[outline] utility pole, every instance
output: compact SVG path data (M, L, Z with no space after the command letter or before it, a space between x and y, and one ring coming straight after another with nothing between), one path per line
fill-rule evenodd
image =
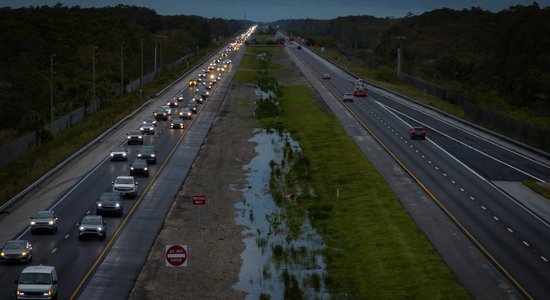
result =
M97 110L96 95L96 73L95 68L96 58L95 51L97 47L95 46L93 46L93 62L92 66L93 76L93 90L92 103L93 107Z
M54 73L53 69L54 63L54 58L55 54L51 54L50 59L50 124L53 124L54 118L54 111L53 92L53 77Z
M154 77L157 77L157 47L158 43L159 42L155 41L154 52Z
M143 38L141 41L141 68L140 85L140 90L142 89L143 85Z
M404 36L397 36L396 39L399 40L399 45L397 53L397 74L399 78L401 78L401 74L402 54L402 41L406 39L406 37Z
M124 43L121 43L120 52L120 63L121 81L121 97L124 93L124 78L123 73L124 69L123 62L123 55Z

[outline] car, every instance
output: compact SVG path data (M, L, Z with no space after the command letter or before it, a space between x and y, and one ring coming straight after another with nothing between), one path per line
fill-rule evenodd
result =
M107 235L107 225L102 216L100 215L85 215L80 223L77 223L78 229L78 239L81 240L91 237L96 237L103 241Z
M28 263L32 258L32 247L31 243L27 240L8 240L4 245L0 251L0 262L5 263L15 262Z
M141 175L145 177L149 177L149 166L146 160L138 159L136 159L130 166L130 175L132 176Z
M182 94L177 94L179 95L175 96L175 98L178 102L182 102L184 99L184 95Z
M190 87L195 86L198 84L198 80L193 78L189 80L188 84Z
M169 105L166 105L162 106L162 107L167 114L167 115L171 115L172 109L173 108Z
M300 46L299 44L297 47L298 50L301 50L302 48L301 44Z
M168 119L168 115L166 111L163 107L159 107L153 111L153 116L157 121L160 120L166 120Z
M111 151L110 156L110 160L113 161L126 161L127 159L128 154L126 146L122 145L118 145L120 146L115 146Z
M120 217L123 215L123 203L121 193L117 192L103 192L97 200L96 203L96 214L99 215L110 214L108 213L114 214Z
M143 123L140 127L140 132L143 134L154 134L155 132L155 126L151 123Z
M179 112L179 116L184 119L191 119L192 117L192 113L189 107L182 107Z
M112 191L121 193L122 198L123 197L136 198L137 196L137 188L138 182L136 182L133 176L118 176L112 183Z
M204 100L205 98L206 100L206 96L204 96L198 93L195 93L192 99L192 101L193 101L197 104L203 104Z
M170 128L173 129L184 129L184 124L182 119L180 118L173 118L171 122Z
M27 266L21 273L19 279L14 282L17 284L16 297L18 299L58 299L58 279L55 266L39 265L34 266Z
M324 73L323 75L323 79L331 79L331 75L328 73Z
M353 102L355 98L353 94L354 93L348 92L344 93L344 94L342 98L342 101L345 102L350 101L348 102Z
M156 164L156 160L157 162L154 146L150 145L145 145L140 147L137 154L137 158L146 160L149 164ZM178 119L180 118L175 118Z
M127 143L128 145L135 144L143 144L143 136L141 132L136 130L133 130L127 133Z
M58 219L55 214L54 210L47 211L46 209L42 211L37 211L31 218L30 224L31 230L31 235L39 231L48 231L53 233L57 232L57 223Z
M196 114L198 110L197 103L192 99L193 100L189 100L187 106L191 111L194 114Z
M152 116L147 116L142 122L142 124L149 123L150 123L154 126L158 125L157 124L157 120Z
M178 106L177 99L174 99L167 101L165 106L169 106L171 108L177 107Z
M418 127L418 126L410 129L410 138L413 139L425 139L426 137L426 129L423 127Z

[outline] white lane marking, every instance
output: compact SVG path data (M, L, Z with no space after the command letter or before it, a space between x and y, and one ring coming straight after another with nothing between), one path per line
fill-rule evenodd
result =
M493 218L497 221L499 221L499 218L497 216L493 216Z
M462 188L460 188L460 191L462 192L466 191Z
M538 216L519 202L515 199L507 194L502 190L500 189L494 184L469 167L464 163L444 149L436 143L430 139L426 138L426 140L438 148L444 153L461 165L466 169L485 182L490 186L494 188L494 189L505 197L512 201L518 206L537 220L546 226L550 228L550 223L543 219ZM408 125L407 122L402 119L395 114L391 111L388 112L394 115L397 119L404 123ZM389 108L382 104L377 101L379 105L389 111Z
M482 205L481 208L484 210L486 210L486 207Z
M543 260L543 261L548 262L548 259L546 257L542 256L539 257Z
M522 241L524 245L526 245L528 247L531 245L525 241Z
M56 252L57 250L57 248L54 248L51 252L52 254Z
M71 234L66 234L64 238L67 239L70 235Z
M476 199L472 196L470 196L470 199L473 201Z
M439 167L435 166L435 168L434 166L435 170L439 170Z
M445 177L447 177L447 174L445 173L441 174Z
M511 149L505 147L501 145L483 137L475 134L460 127L446 121L435 116L429 115L430 117L459 130L473 136L491 144L511 153L512 153L532 162L544 167L550 169L550 165L546 164L524 155ZM390 93L389 94L381 92L382 91L377 91L377 93L381 94L401 104L417 111L421 113L426 114L426 113L419 109L407 103L400 101Z
M454 184L455 184L457 183L453 180L450 181Z
M512 169L532 178L540 182L545 182L544 180L537 177L529 173L511 165L501 160L471 146L459 140L433 128L413 118L409 117L409 118L422 125L460 144L466 147L498 162ZM404 116L404 114L396 110L381 103L376 102L388 110L391 110ZM406 124L410 127L412 126L401 119ZM395 114L393 115L398 117Z
M507 228L507 229L510 233L514 233L514 232L511 228Z

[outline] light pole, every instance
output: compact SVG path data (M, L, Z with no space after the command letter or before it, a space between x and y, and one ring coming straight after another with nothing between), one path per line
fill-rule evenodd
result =
M95 51L97 47L95 46L93 46L93 62L92 66L93 76L93 91L92 102L95 109L97 110L96 103L96 87L95 64L96 62Z
M121 43L120 52L120 63L121 81L121 97L124 93L124 80L123 73L124 69L123 64L123 55L124 43Z
M158 43L159 42L155 41L154 50L154 77L157 77L157 47Z
M53 124L54 118L54 112L53 93L53 77L54 73L53 69L54 63L54 58L55 54L51 54L50 59L50 124Z
M401 51L402 45L402 41L406 39L406 37L402 36L397 36L396 39L399 40L399 45L397 53L397 74L400 79L401 75L401 62L402 56Z
M140 85L140 90L142 89L143 85L143 38L141 41L141 68Z

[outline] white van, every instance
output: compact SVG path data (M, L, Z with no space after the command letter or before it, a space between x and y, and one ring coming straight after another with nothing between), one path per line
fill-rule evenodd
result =
M56 267L39 265L40 266L27 266L22 272L19 279L14 282L17 283L17 291L16 293L17 299L57 299L57 290L58 280L55 268Z

